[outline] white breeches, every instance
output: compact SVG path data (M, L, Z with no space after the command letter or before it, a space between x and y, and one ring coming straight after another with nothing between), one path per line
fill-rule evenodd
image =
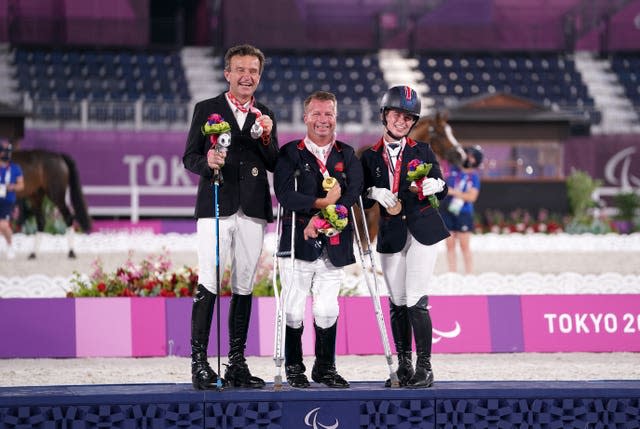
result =
M430 246L421 244L408 233L406 245L400 252L391 254L379 254L384 277L387 284L391 300L396 305L400 306L404 305L411 306L415 305L422 296L427 295L429 286L434 270L437 257L437 249L435 245Z
M245 215L240 210L233 215L219 218L220 240L219 244L220 266L220 277L222 278L226 268L230 268L230 283L233 294L248 295L252 293L254 279L263 244L266 220L252 218ZM214 294L216 293L216 231L215 218L199 218L197 222L198 267L199 283Z
M318 327L325 329L331 327L336 323L339 313L338 297L341 285L344 280L344 270L340 267L334 267L327 257L323 256L312 262L296 259L293 286L291 282L291 258L278 258L280 279L283 286L283 295L286 299L285 308L287 325L293 328L299 328L303 325L307 296L311 293L313 297L313 313L315 322Z

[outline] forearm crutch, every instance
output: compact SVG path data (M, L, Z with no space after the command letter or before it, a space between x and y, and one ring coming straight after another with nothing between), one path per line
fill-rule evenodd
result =
M279 292L277 284L278 257L282 257L289 256L291 261L290 283L293 284L295 269L295 237L296 215L295 211L291 211L291 232L290 251L278 252L280 236L278 232L280 225L280 216L282 208L278 205L277 219L276 224L276 245L274 251L273 276L272 280L276 302L276 314L274 344L274 360L276 367L276 374L274 378L274 390L281 390L282 386L282 366L285 360L284 353L284 345L286 338L286 309L290 287L285 287L285 283L281 280L281 289ZM297 177L300 171L296 170L294 174L294 192L297 192Z
M361 234L359 230L353 205L351 208L351 214L353 221L356 241L357 243L365 281L370 293L373 302L375 314L390 375L391 387L400 387L399 380L396 373L393 368L393 361L388 337L380 300L379 291L376 273L376 268L372 250L366 218L363 206L362 198L360 196L358 204L360 211L367 247L366 251L363 248ZM370 268L367 270L365 254L369 256L369 262ZM369 277L370 271L373 278L373 285Z
M211 181L213 189L213 200L215 223L216 244L215 255L216 294L218 301L216 308L216 332L217 354L217 373L218 377L216 381L216 385L217 389L221 390L223 386L221 375L221 365L220 358L221 342L220 338L221 334L220 324L221 314L220 310L221 304L220 296L221 292L220 267L220 244L219 203L218 199L219 189L223 182L222 172L219 167L213 170ZM231 143L231 135L228 133L222 133L221 135L210 135L211 149L219 153L225 153L228 149Z
M219 212L218 193L221 181L219 172L215 172L213 181L214 195L215 226L216 230L216 259L215 263L216 277L216 292L218 300L218 304L216 307L216 325L217 333L216 331L217 351L217 371L218 377L216 383L216 387L222 390L221 365L220 352L221 348L220 333L220 319L221 321L220 312L221 302L220 295L221 291L220 270L220 240L219 235L220 231L219 220Z

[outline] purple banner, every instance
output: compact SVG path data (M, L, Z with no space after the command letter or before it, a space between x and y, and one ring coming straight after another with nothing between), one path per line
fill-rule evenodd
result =
M612 187L640 187L640 138L636 135L609 135L607 136L575 137L568 140L565 144L565 175L571 174L572 169L584 171L594 178L602 180L603 186Z
M55 357L76 357L76 336L75 331L76 319L75 304L74 300L65 298L52 298L50 299L0 299L0 336L2 343L0 350L0 358L9 358L30 357L34 358Z

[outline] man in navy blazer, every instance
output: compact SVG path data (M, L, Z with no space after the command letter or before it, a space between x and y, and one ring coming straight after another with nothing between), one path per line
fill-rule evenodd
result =
M227 264L231 265L231 282L232 296L229 311L229 364L225 372L225 384L235 387L259 388L264 386L264 381L250 373L244 355L251 311L253 283L263 243L264 231L267 223L274 220L267 171L273 171L277 160L278 146L275 118L271 109L255 100L253 95L259 83L264 66L265 57L260 50L250 45L240 45L231 48L226 52L224 75L229 84L229 91L196 104L183 157L184 166L190 171L200 176L196 204L199 283L192 309L191 343L192 349L192 382L196 389L215 388L218 375L210 367L207 360L207 349L216 294L216 237L213 180L216 174L220 183L218 201L220 225L219 243L220 273L224 273ZM217 142L225 137L221 134L204 135L203 130L206 122L210 128L222 129L225 122L230 128L230 144L226 150Z
M346 217L350 207L357 201L362 189L362 169L352 147L336 139L335 134L337 110L337 102L334 94L318 90L304 101L304 121L307 127L307 134L304 139L292 141L282 147L274 175L274 187L278 200L285 210L279 248L280 253L291 251L292 211L296 213L294 238L295 268L292 279L291 257L279 258L280 276L286 298L285 370L288 382L291 387L305 388L311 386L305 374L301 341L306 300L310 292L313 296L313 307L315 335L315 360L311 374L314 381L333 388L349 388L349 383L338 374L335 365L335 350L338 313L338 295L344 279L343 267L355 262L353 247L353 229L350 222L339 234L330 236L320 231L316 222L320 220L319 212L329 206L336 204L344 206Z
M388 90L382 98L380 111L384 130L382 138L361 156L364 176L364 206L369 209L377 201L380 206L380 223L377 238L377 247L385 280L389 289L390 299L391 327L398 358L397 374L401 385L409 387L430 387L433 383L433 374L430 361L432 341L432 325L429 313L427 292L435 266L437 255L436 243L450 236L437 208L432 205L447 195L447 189L437 159L428 144L412 140L408 135L420 117L421 103L416 91L407 86L394 86ZM427 177L417 180L408 180L409 167L417 164L432 164ZM414 371L412 360L412 333L416 343L417 361Z

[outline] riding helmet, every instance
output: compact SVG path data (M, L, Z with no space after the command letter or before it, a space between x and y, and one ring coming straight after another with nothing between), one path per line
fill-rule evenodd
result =
M469 147L465 147L465 151L468 155L472 155L475 161L474 163L470 163L468 157L466 161L465 159L464 166L466 168L477 168L482 163L483 157L483 152L481 146L476 145Z
M382 121L386 126L385 112L389 109L394 109L402 111L415 117L416 121L420 118L421 108L421 101L416 91L409 86L399 85L390 88L386 91L381 100L380 111L382 115Z

